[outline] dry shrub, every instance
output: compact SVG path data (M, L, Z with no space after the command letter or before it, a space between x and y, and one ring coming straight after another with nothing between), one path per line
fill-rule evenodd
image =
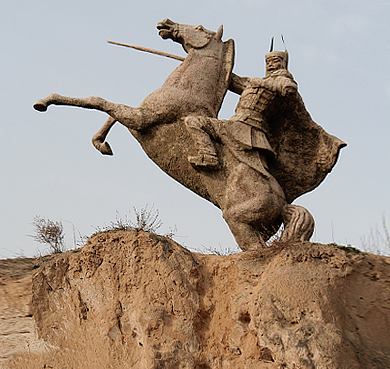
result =
M130 219L126 214L125 218L120 218L118 211L116 216L116 220L111 222L108 226L104 226L103 228L95 227L95 234L103 232L115 231L119 230L128 231L143 231L148 232L154 234L158 234L157 231L162 225L163 223L159 217L159 209L154 210L154 205L149 210L147 205L139 210L135 207L133 207L135 216L135 221L130 220ZM170 228L168 233L163 235L164 236L172 239L175 235L177 231L176 225L173 229Z
M30 236L36 241L40 243L48 245L51 253L61 253L65 251L64 236L63 227L62 223L43 218L39 216L35 216L32 225L36 234Z
M115 222L110 222L110 225L102 228L96 227L97 233L102 232L121 230L128 231L143 231L152 233L156 234L157 230L162 226L162 222L159 218L159 211L157 210L153 211L153 205L150 210L147 205L142 208L139 212L136 207L133 207L135 215L135 222L131 221L127 215L126 215L124 219L120 217L118 211L117 213Z
M371 228L369 235L361 238L361 243L362 247L365 251L380 255L386 255L390 256L390 233L384 214L382 217L382 232L376 224L375 229Z
M148 205L147 205L139 211L134 207L133 208L135 213L136 219L135 223L131 223L135 230L140 231L144 231L152 233L156 233L157 229L161 228L162 222L159 218L159 213L158 209L153 213L153 205L150 210L147 209Z
M223 248L220 244L219 246L221 247L217 248L209 246L201 245L201 249L200 250L196 249L193 250L196 252L200 252L206 254L216 255L221 256L228 256L236 254L240 252L241 252L241 250L236 244L236 247L234 248L227 247Z

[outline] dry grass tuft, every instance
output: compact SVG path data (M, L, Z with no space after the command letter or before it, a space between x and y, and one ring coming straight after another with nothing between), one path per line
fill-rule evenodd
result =
M114 231L142 231L158 235L157 231L161 227L163 223L159 217L159 209L154 210L152 206L149 210L147 204L140 210L133 206L135 217L135 221L130 220L130 217L126 215L125 218L120 218L118 211L116 216L116 220L111 222L108 226L100 227L95 227L95 232L92 236L100 233ZM172 239L175 236L177 231L176 225L174 228L169 228L169 232L161 236Z
M65 251L64 236L63 227L62 223L43 218L39 216L35 216L32 225L36 234L30 235L34 240L40 243L48 245L51 253L61 253Z
M369 235L361 238L361 243L362 247L365 251L373 253L379 255L385 255L390 256L390 233L384 214L382 217L382 230L379 229L377 224L375 229L371 228Z

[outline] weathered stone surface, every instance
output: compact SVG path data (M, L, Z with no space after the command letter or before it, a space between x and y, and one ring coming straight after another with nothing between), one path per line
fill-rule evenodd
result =
M0 367L13 355L28 351L32 353L41 351L45 347L44 342L38 339L31 311L31 290L32 278L30 273L19 275L9 275L3 274L0 266Z
M294 199L318 186L334 166L344 142L329 134L313 121L298 92L297 84L288 69L288 51L271 51L266 56L266 77L241 77L232 73L234 61L234 40L222 41L222 25L216 33L203 27L180 24L166 19L157 24L160 36L165 39L169 38L182 45L188 55L178 67L169 75L163 86L147 96L138 108L110 102L100 97L77 98L52 94L35 102L34 109L45 112L50 105L67 105L99 110L107 113L109 118L91 141L101 153L111 155L112 151L105 138L116 121L126 126L139 142L146 153L161 169L188 188L219 207L239 246L244 250L262 248L283 222L285 231L294 239L309 240L314 226L314 220L308 211L291 205ZM227 120L217 120L220 107L228 89L240 95L234 116ZM290 214L286 219L283 214Z
M390 259L307 242L287 245L260 253L243 253L225 257L191 253L171 240L143 232L110 232L96 235L77 253L68 253L56 258L38 271L33 277L33 310L40 337L60 349L40 358L40 366L68 368L187 368L210 369L275 368L326 369L355 368L390 368Z

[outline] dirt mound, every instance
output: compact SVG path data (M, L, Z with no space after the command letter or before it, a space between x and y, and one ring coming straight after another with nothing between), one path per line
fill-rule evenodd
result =
M18 353L27 351L32 352L40 351L45 344L38 339L31 309L31 295L32 273L35 263L34 259L20 258L8 260L0 260L0 366L13 355Z
M9 366L15 368L115 368L176 369L311 368L321 369L358 368L390 368L390 258L382 257L324 245L310 243L287 245L271 252L253 254L243 253L230 256L203 255L190 252L171 240L148 233L119 231L99 234L91 238L83 249L56 257L38 270L33 277L33 312L40 337L55 347L47 353L22 355Z

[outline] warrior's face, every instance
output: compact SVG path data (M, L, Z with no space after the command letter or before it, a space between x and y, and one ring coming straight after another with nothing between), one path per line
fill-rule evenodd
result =
M284 69L284 61L282 57L275 55L267 58L266 63L266 76L270 75L273 72L280 69Z

